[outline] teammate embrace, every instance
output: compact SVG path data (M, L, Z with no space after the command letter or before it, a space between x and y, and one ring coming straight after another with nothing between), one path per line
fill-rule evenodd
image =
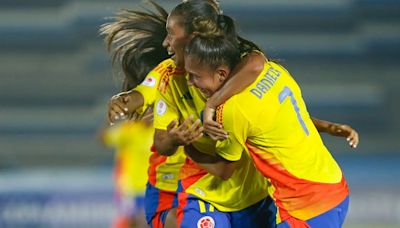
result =
M155 129L153 155L150 159L149 178L145 199L145 207L148 224L153 227L175 226L174 221L181 227L253 227L341 227L347 212L349 191L341 170L324 145L318 131L346 137L354 148L358 144L358 134L351 127L311 118L308 113L297 83L280 64L268 59L254 43L238 36L232 18L222 14L218 4L210 0L190 0L177 5L168 16L159 6L153 3L159 13L124 11L102 30L110 46L117 45L115 55L121 57L127 79L141 84L112 98L109 107L110 123L122 117L141 115L149 106L154 105L154 125ZM162 32L151 28L165 23L167 33L162 43L171 57L164 59L162 53L166 50L160 48ZM137 67L154 65L155 60L159 60L159 64L145 76L144 71ZM124 38L130 41L118 44ZM128 22L130 26L121 26ZM214 113L217 121L213 121Z

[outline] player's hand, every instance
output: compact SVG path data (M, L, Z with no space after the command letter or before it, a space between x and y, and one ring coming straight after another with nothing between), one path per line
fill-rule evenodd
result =
M205 133L209 136L215 141L220 140L224 140L228 138L228 134L218 122L214 121L215 112L215 108L208 107L206 106L203 112L203 125Z
M184 121L181 125L177 126L177 120L174 120L168 125L167 130L169 136L174 141L176 145L188 145L197 140L203 136L203 127L201 126L201 122L198 118L197 120L193 122L193 115L191 115L191 116L184 120Z
M359 139L358 132L350 126L349 125L341 124L332 124L328 129L328 133L335 136L346 137L347 140L349 144L352 148L356 148L357 147L359 143Z
M114 123L130 119L128 117L132 115L135 110L131 110L129 107L133 105L131 103L133 102L132 98L129 95L129 93L124 92L113 96L110 100L108 106L108 119L110 124L114 124Z
M152 125L154 118L153 110L153 106L150 106L140 118L140 120L144 122L145 124L149 126Z

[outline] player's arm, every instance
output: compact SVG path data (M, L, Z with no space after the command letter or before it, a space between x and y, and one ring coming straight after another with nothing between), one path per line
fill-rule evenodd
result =
M112 97L109 102L108 117L110 124L121 120L130 119L133 115L135 113L142 115L148 107L153 105L155 101L157 91L157 87L160 81L161 76L157 69L163 66L161 62L160 64L148 73L143 82L130 91L120 93Z
M240 137L247 138L242 134L248 131L248 122L246 118L244 118L240 109L237 105L233 105L229 101L225 104L223 109L218 109L216 115L223 118L217 118L223 121L219 123L224 125L225 129L228 133L228 137L224 140L220 140L216 141L215 148L215 154L223 160L213 164L207 164L207 169L215 175L225 180L229 178L233 173L237 165L243 157L243 153L245 153L245 148L243 143L240 143L244 140Z
M324 132L334 136L345 137L349 143L350 147L356 148L359 142L359 139L358 132L350 126L344 124L334 123L327 121L318 119L311 117L313 118L311 118L315 126L319 132Z
M241 62L234 69L231 73L232 77L215 93L209 98L206 104L204 111L204 115L203 124L205 131L212 139L217 140L222 140L227 138L227 134L222 128L222 126L213 120L215 112L215 108L219 105L223 103L231 97L236 94L240 92L254 82L254 81L262 71L266 60L264 55L259 52L253 52L242 58Z
M171 121L166 130L159 129L155 129L154 140L154 144L156 149L158 153L165 156L169 156L174 154L180 145L181 146L188 145L193 142L197 140L203 136L203 127L201 127L201 121L198 119L193 122L193 116L186 118L183 123L177 126L178 121L175 119Z
M196 149L192 144L190 144L184 147L186 155L192 159L197 164L204 169L209 173L214 176L216 176L224 180L225 180L229 179L232 175L235 169L238 162L236 161L229 161L217 155L216 156L212 156L201 152Z

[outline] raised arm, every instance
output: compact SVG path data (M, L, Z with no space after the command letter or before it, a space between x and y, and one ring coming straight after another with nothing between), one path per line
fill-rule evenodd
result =
M324 132L334 136L345 137L349 144L352 148L356 148L359 142L359 137L357 131L352 128L351 126L343 124L335 123L334 123L327 121L318 119L311 117L313 118L311 118L315 126L319 132Z
M215 112L215 108L219 105L223 103L231 97L236 94L240 92L251 84L263 70L264 64L266 60L264 55L259 52L250 52L247 56L243 57L239 65L231 72L232 76L220 89L209 98L206 104L204 111L203 124L205 131L209 136L215 140L221 139L226 139L227 137L226 133L218 123L213 120Z
M220 89L209 98L206 104L209 108L214 108L223 103L231 97L236 94L240 92L251 84L256 79L263 69L266 60L264 55L259 52L250 52L247 56L243 57L241 61L234 69L231 73L232 75L229 80L225 83L221 89Z

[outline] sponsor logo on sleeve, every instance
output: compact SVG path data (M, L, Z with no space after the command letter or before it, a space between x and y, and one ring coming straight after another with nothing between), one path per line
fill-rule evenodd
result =
M162 115L164 115L167 109L167 105L166 104L163 100L159 100L156 105L156 110L157 114L161 116Z
M154 77L150 76L151 77L147 77L142 83L142 85L150 87L154 87L156 84L156 79Z

